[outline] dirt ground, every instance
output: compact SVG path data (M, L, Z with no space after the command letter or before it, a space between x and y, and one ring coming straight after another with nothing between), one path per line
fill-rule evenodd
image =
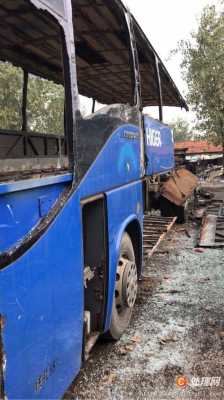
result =
M115 344L107 343L98 343L94 349L89 360L85 365L79 376L66 395L66 399L89 400L141 400L145 399L154 400L188 399L207 400L224 399L224 249L217 250L206 249L202 252L194 251L197 240L198 228L194 222L187 226L188 236L184 226L177 226L170 234L159 250L147 264L144 271L145 278L140 285L138 300L130 327L120 341ZM183 387L178 386L176 381L179 376L186 377L187 386Z

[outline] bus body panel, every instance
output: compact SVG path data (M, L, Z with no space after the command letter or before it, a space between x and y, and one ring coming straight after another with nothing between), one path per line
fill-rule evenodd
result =
M159 174L164 173L173 169L175 164L174 155L174 146L173 135L172 131L168 126L163 124L158 121L151 118L147 116L144 116L145 138L145 151L147 159L146 175L151 176L155 174Z
M0 252L3 252L14 246L20 241L40 222L41 218L46 216L59 197L68 186L73 177L69 174L63 176L35 179L0 185L0 209L1 213L0 236ZM78 188L81 197L86 197L109 190L110 188L120 186L131 181L139 180L140 175L139 158L139 131L137 127L133 125L125 125L118 128L111 136L84 177Z
M114 132L79 185L55 219L38 241L19 258L11 264L1 270L0 291L1 291L0 314L4 317L5 323L1 333L2 337L3 350L6 358L6 364L4 380L5 393L8 399L18 397L18 392L21 398L59 398L79 371L81 363L83 327L84 300L83 279L83 255L81 205L81 199L100 193L107 193L108 208L109 250L109 277L108 290L109 296L105 318L108 329L111 316L111 310L114 287L114 279L121 234L127 222L137 217L141 224L142 216L142 192L140 178L139 156L140 152L139 135L139 129L132 125L124 125ZM113 186L114 190L108 191Z
M81 219L78 197L74 196L73 200L68 202L56 220L45 233L25 254L12 264L2 270L0 283L1 301L0 311L5 321L2 331L3 348L6 360L6 364L4 384L6 396L10 399L17 398L36 398L58 398L63 392L80 369L81 359L83 320L83 291Z
M119 187L133 181L140 179L140 145L139 128L133 125L126 124L120 127L112 134L98 155L96 159L84 177L80 185L81 198L86 197L99 193L105 192L114 188Z
M42 218L46 216L61 194L68 185L68 181L71 180L71 174L66 174L69 176L59 176L57 180L60 182L55 183L55 179L46 178L29 180L16 183L0 184L0 212L1 216L0 231L0 252L7 251L10 247L14 246L38 224ZM37 181L33 188L34 181Z

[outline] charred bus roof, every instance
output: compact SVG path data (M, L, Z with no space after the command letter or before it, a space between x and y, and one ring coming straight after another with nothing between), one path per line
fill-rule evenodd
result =
M132 92L132 73L130 67L130 40L126 26L125 15L127 11L120 0L72 0L78 83L79 94L93 98L102 104L129 103ZM58 19L72 20L68 14L70 9L67 5L71 0L19 0L12 2L1 0L0 6L1 25L5 25L1 32L1 41L0 60L9 61L22 67L29 72L54 81L58 83L63 83L63 68L61 64L61 55L57 53L58 43L61 39L61 32L53 17L49 19L49 15L42 15L41 20L35 21L35 17L38 12L37 8L46 9ZM139 58L139 62L142 94L142 103L144 107L159 105L157 76L155 69L155 57L158 61L163 101L163 105L181 107L187 109L187 105L160 59L144 33L133 17L133 22Z

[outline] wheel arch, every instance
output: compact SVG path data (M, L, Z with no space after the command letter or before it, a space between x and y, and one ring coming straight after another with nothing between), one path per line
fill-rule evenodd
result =
M134 249L136 260L138 275L140 277L142 270L142 229L140 224L137 218L129 222L125 229L125 232L127 232L131 239Z
M136 214L131 214L128 218L123 221L115 235L115 241L112 247L110 258L110 264L111 268L109 268L107 303L106 308L106 315L104 327L105 333L109 328L111 320L113 299L114 295L116 274L116 270L115 266L117 266L119 256L122 237L125 232L126 232L130 235L137 257L138 276L140 277L142 269L141 267L142 259L142 231L141 222Z

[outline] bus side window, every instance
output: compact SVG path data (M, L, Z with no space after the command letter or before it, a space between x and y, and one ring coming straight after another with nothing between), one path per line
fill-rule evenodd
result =
M108 1L103 5L91 3L84 8L82 0L75 0L73 4L73 18L76 54L77 80L79 95L79 113L77 113L77 159L79 180L83 177L94 161L102 148L116 129L126 124L131 124L139 128L139 107L136 103L135 88L135 78L129 28L127 22L125 13L117 13Z
M21 130L22 121L21 118L22 97L23 77L23 69L14 66L8 62L0 62L0 128L7 130Z
M49 134L64 135L64 87L51 81L30 74L28 81L27 106L27 126L29 131L40 132L45 134Z
M21 0L17 5L16 1L13 10L14 18L10 20L10 13L6 13L4 22L7 26L7 35L5 35L4 27L0 27L1 41L0 72L0 159L1 181L26 177L30 177L39 173L50 173L54 174L68 169L69 165L68 154L68 140L66 136L67 119L72 117L64 112L71 96L65 96L65 89L71 92L71 84L66 79L68 59L65 41L65 32L55 17L48 12L35 9L31 3ZM7 11L11 3L5 5Z

